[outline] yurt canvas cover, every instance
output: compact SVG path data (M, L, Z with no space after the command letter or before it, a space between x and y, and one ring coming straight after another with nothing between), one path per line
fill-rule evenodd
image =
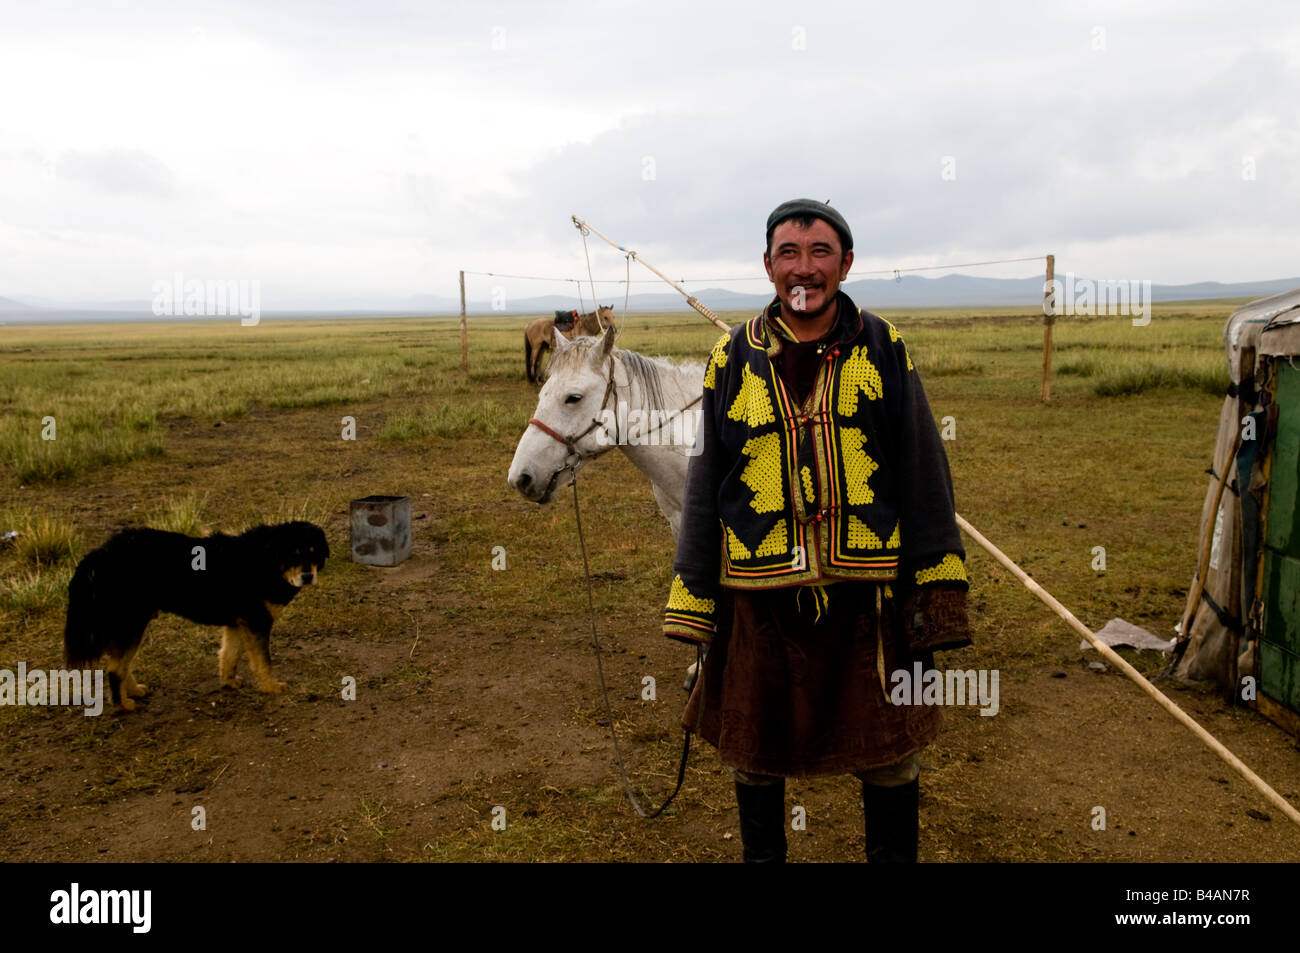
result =
M1202 515L1196 570L1183 617L1176 676L1193 680L1212 679L1239 698L1245 676L1253 676L1260 710L1294 730L1300 728L1300 545L1300 364L1300 289L1252 302L1232 314L1225 327L1224 341L1232 383L1221 410L1217 440Z

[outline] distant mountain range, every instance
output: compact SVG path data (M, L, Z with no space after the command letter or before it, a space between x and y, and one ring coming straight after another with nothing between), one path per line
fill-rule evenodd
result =
M843 288L859 305L875 310L920 307L1036 306L1043 300L1043 276L1014 279L986 278L957 274L934 278L906 274L899 279L867 279L847 282ZM62 322L152 320L177 320L153 316L151 301L62 302L13 294L0 298L0 323L15 324ZM416 294L405 298L337 299L316 304L267 302L262 309L263 317L314 317L376 315L443 315L459 313L459 299ZM1300 278L1231 283L1205 282L1178 285L1152 284L1151 297L1154 302L1261 297L1300 288ZM489 301L469 299L466 310L475 315L547 313L579 306L575 295L544 295L509 300L505 309L494 309ZM739 293L714 287L692 293L714 311L758 311L770 298L770 294ZM682 296L674 292L632 294L628 306L631 311L656 312L689 310ZM624 302L616 292L601 298L621 311ZM590 299L584 296L584 306L590 309Z

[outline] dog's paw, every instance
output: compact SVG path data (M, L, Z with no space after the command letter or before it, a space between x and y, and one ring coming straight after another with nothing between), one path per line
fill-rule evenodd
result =
M129 696L123 695L120 701L118 708L120 712L126 713L134 711L136 707L135 703Z
M238 689L243 686L243 679L239 676L233 676L229 678L222 680L221 684L223 688Z
M126 689L127 694L132 697L144 697L148 692L148 686L140 683L135 683Z
M280 694L287 689L287 684L285 681L273 680L268 680L259 685L260 689L264 692L272 694Z

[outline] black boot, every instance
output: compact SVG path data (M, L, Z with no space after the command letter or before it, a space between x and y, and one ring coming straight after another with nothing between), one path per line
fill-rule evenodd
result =
M785 863L787 848L784 803L785 782L783 778L779 783L767 785L748 785L736 782L736 794L739 811L744 863Z
M914 780L906 785L894 787L878 787L863 783L863 794L867 860L871 863L917 863L919 782Z

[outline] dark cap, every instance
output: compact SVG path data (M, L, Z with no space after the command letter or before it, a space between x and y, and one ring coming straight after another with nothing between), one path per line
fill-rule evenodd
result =
M781 204L768 217L766 230L767 244L770 249L772 235L776 227L782 222L798 216L810 216L821 219L831 225L837 232L841 241L843 252L853 249L852 235L847 223L841 214L826 203L808 199L796 199Z

